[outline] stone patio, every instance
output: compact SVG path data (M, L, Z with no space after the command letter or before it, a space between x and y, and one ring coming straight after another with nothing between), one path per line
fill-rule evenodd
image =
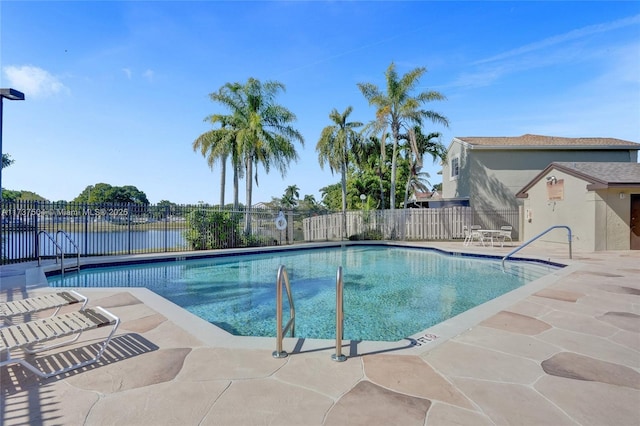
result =
M524 254L571 265L562 271L537 281L486 305L425 331L439 338L420 342L344 342L343 353L349 357L345 363L330 359L335 350L333 341L287 338L284 345L290 356L279 360L272 357L276 339L233 337L144 289L80 289L90 300L90 306L104 306L123 320L100 363L43 381L17 364L1 368L0 425L248 425L259 424L298 425L630 425L640 425L640 252L576 253L570 262L565 248L526 248ZM0 299L9 300L49 291L29 265L10 265L0 268ZM86 357L86 351L96 346L105 332L95 331L84 335L75 346L59 348L36 358L42 368ZM510 248L462 247L462 243L424 244L449 250L506 253Z

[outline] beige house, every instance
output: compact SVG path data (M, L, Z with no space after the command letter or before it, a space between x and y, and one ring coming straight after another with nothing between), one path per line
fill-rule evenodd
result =
M551 164L538 174L517 193L517 197L524 200L524 240L529 240L554 225L565 225L571 228L573 235L573 247L588 251L640 249L640 163L602 162L557 162ZM567 232L563 229L552 231L539 239L542 241L567 243Z
M471 206L477 209L500 209L515 208L522 204L514 195L552 162L611 162L636 163L640 144L613 138L567 138L526 134L516 137L454 137L447 151L447 160L443 168L442 198L447 199L468 198Z

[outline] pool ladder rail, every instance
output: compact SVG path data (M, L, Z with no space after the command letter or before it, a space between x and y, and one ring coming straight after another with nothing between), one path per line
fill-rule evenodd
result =
M343 326L344 319L343 304L343 275L342 268L341 266L337 268L336 281L336 346L335 348L336 352L330 357L337 362L342 362L346 360L346 356L342 354Z
M55 259L57 265L58 262L58 258L60 258L60 263L61 273L64 277L64 272L75 270L80 271L80 253L78 245L75 242L64 230L58 230L55 235L55 240L47 231L43 230L38 232L36 240L36 249L38 257L38 266L40 266L42 257L40 253L39 240L40 242L40 235L44 235L54 246L56 251ZM62 245L65 239L76 251L72 253L66 253L67 254L75 255L76 260L75 265L65 266L65 253ZM63 241L58 241L60 236Z
M276 289L276 313L277 333L276 350L272 354L274 358L284 358L288 356L287 352L283 350L283 338L287 331L290 331L290 336L294 338L295 330L295 309L292 297L289 279L285 266L281 265L278 270L277 274ZM283 329L283 283L286 290L289 304L290 316L289 320Z
M295 330L295 309L293 301L289 279L285 266L281 265L278 270L276 284L276 323L277 328L276 349L271 355L275 358L284 358L288 356L287 352L283 350L283 339L287 332L290 331L290 336L294 338ZM343 306L343 276L342 267L338 267L336 278L336 343L335 348L336 352L331 357L333 361L340 362L346 361L347 357L342 354L343 326L344 319ZM289 303L290 317L286 325L283 328L283 284L286 291Z
M569 226L563 225L554 225L543 231L529 240L520 245L503 257L501 262L503 273L505 270L505 261L514 254L527 246L536 240L540 238L552 230L560 228L563 228L567 230L568 246L569 254L569 258L572 259L572 232Z

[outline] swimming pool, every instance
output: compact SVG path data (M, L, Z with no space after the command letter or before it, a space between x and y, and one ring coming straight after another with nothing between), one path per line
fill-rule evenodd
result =
M355 245L296 250L287 250L187 260L84 269L78 274L48 277L49 285L55 287L145 287L215 325L235 335L272 337L276 336L275 283L278 266L285 265L290 279L296 312L296 337L328 339L335 338L335 280L337 267L342 265L344 274L344 338L350 340L396 341L416 333L543 276L558 268L551 265L526 262L507 262L506 273L501 270L500 260L468 256L453 256L431 249L378 245ZM285 299L285 317L289 312Z

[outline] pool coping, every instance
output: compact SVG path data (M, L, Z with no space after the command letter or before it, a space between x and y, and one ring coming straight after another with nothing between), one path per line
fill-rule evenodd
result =
M566 265L560 269L435 325L395 342L342 340L342 353L349 357L361 356L382 353L405 355L420 355L461 334L515 303L551 285L565 276L581 268L579 263L563 259L561 263L542 259L538 256L511 258L517 261L530 261L554 266ZM83 287L78 290L90 296L91 292L120 291L129 292L150 308L160 313L208 346L233 349L275 349L275 337L260 337L234 336L146 288L101 287L97 288ZM157 262L171 260L181 260L234 255L344 246L377 245L427 249L450 255L501 259L504 255L491 255L460 250L444 250L421 242L347 241L337 242L309 243L301 245L215 250L196 252L182 252L82 258L81 267L96 267ZM291 354L321 351L335 351L336 343L335 339L314 339L290 337L284 339L284 350ZM47 277L60 267L56 263L25 270L29 290L49 288Z

